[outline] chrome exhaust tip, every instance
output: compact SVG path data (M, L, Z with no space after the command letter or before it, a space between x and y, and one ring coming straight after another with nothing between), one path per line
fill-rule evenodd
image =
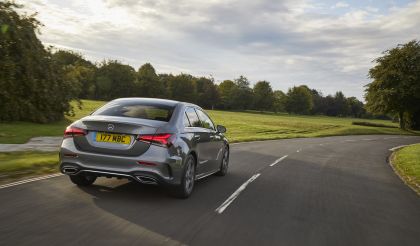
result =
M135 176L136 179L141 183L146 184L157 185L158 183L156 179L150 177L144 176Z
M70 175L74 174L78 172L78 169L74 167L64 167L62 170L64 174L68 174Z

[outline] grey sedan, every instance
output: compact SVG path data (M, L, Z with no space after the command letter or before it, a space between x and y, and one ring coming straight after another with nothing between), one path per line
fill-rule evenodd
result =
M108 177L127 178L145 184L162 185L168 187L176 197L186 198L192 193L195 181L213 174L223 176L227 174L229 159L229 143L224 135L226 128L220 125L216 126L203 109L196 105L188 103L169 100L145 98L122 98L111 101L90 115L71 124L65 131L60 153L60 168L61 172L68 175L73 183L82 186L90 185L95 182L97 177Z

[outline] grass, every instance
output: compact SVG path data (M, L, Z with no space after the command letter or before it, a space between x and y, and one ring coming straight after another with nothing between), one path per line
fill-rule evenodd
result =
M58 172L58 154L54 152L12 152L10 153L0 153L0 183L4 183L24 177L41 175L50 173L54 173Z
M82 109L78 109L75 101L73 104L75 107L75 116L66 116L65 119L59 122L44 124L40 124L25 122L20 122L0 123L0 144L3 143L15 144L27 142L30 138L38 136L62 136L65 128L72 122L78 119L88 115L93 111L103 105L105 102L101 101L83 100Z
M227 137L232 142L260 140L306 137L315 137L341 135L383 134L413 134L396 128L397 124L384 120L364 120L367 122L378 125L380 124L386 127L352 125L352 122L356 120L352 118L344 118L321 116L307 116L248 112L208 111L213 120L218 124L221 124L227 127Z
M382 120L364 120L365 125L355 125L351 124L358 119L321 116L307 116L267 113L262 113L254 111L244 112L235 112L227 111L209 110L207 111L216 123L226 126L228 130L227 136L231 142L275 139L305 137L315 137L340 135L381 134L412 134L412 133L398 129L398 125L390 121ZM66 126L70 124L71 122L89 114L94 110L106 103L102 101L82 100L82 109L75 109L75 115L71 117L67 116L64 120L59 122L46 124L38 124L23 122L0 123L0 143L25 143L31 138L37 136L61 136Z
M413 188L420 196L420 144L414 144L416 145L411 145L400 149L395 152L392 157L392 163L396 171L406 184Z

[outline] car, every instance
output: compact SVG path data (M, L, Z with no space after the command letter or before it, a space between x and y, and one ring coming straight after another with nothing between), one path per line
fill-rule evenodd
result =
M196 180L215 174L223 177L227 174L229 162L229 142L224 135L226 128L220 124L216 126L206 112L199 106L189 103L170 100L149 98L120 98L109 102L89 115L74 122L66 128L60 150L60 171L69 176L71 181L78 186L87 186L93 184L98 177L109 177L126 178L143 184L158 185L164 186L176 196L184 199L191 195Z

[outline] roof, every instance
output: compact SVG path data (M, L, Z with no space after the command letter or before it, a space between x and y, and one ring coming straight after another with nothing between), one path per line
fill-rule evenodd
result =
M174 100L167 99L153 98L133 97L129 97L125 98L119 98L112 101L115 102L121 101L126 102L141 102L147 104L157 104L164 105L170 107L174 107L178 104L182 104L186 106L192 106L200 108L202 108L197 105L192 103L187 102L183 102Z
M131 97L127 98L119 98L112 101L117 102L140 102L148 104L159 104L169 106L176 106L176 105L181 102L178 101L166 99L152 98L134 97Z

